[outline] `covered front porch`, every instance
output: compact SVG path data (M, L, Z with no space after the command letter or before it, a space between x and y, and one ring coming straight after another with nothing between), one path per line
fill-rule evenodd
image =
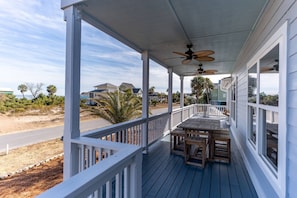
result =
M185 165L182 157L169 154L169 144L166 140L167 135L181 123L196 114L205 113L205 109L216 116L222 114L227 109L230 113L231 128L242 124L236 119L237 113L237 106L241 104L237 99L238 88L236 84L238 76L232 77L225 88L227 96L227 106L203 106L196 104L184 107L184 77L200 74L207 70L222 74L231 74L236 70L235 65L240 54L254 28L266 5L266 0L248 2L222 1L207 2L188 0L183 2L174 0L162 1L110 1L106 2L86 0L62 0L61 8L65 10L66 30L66 79L64 149L65 154L64 169L64 182L44 193L40 197L176 197L184 196L217 197L258 197L246 169L240 154L244 154L241 144L245 144L235 133L231 143L232 153L232 160L229 165L217 163L208 163L204 169L197 168ZM142 66L142 118L98 129L81 134L79 128L79 120L81 52L81 20L83 20L120 41L141 54ZM150 82L150 59L166 68L168 73L168 112L150 117L148 95ZM173 74L180 76L180 109L172 109ZM203 70L201 71L197 64L203 62Z
M142 124L144 121L140 119L88 132L84 136L72 140L72 142L79 151L79 159L76 164L79 168L80 172L62 183L40 195L40 197L58 196L61 197L86 197L90 195L97 197L190 197L257 197L257 194L246 169L237 146L233 138L231 138L231 164L212 162L208 162L204 169L194 166L186 165L183 157L179 155L170 154L169 123L172 122L174 128L183 121L197 114L203 116L205 108L211 117L221 116L227 106L201 105L192 105L187 107L173 110L171 117L166 113L150 117L148 135L149 139L148 152L144 153L146 147L140 146L145 144L142 141Z

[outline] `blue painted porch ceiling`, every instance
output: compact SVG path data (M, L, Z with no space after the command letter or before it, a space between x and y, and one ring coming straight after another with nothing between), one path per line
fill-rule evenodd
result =
M216 61L204 63L204 69L217 69L222 74L231 72L238 55L254 26L265 5L266 0L210 0L206 1L198 0L123 0L119 1L113 0L103 0L99 1L91 0L85 0L81 7L83 19L128 45L138 51L149 50L152 59L165 67L173 67L173 71L179 75L192 75L198 67L198 61L192 61L190 65L181 65L181 58L177 55L172 53L173 51L186 52L186 44L193 43L193 51L209 49L215 51L214 57Z

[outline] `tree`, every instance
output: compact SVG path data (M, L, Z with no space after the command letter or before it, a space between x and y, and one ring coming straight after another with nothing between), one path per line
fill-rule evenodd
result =
M172 98L173 102L180 102L180 93L178 90L177 92L172 94Z
M210 101L209 102L210 97L210 93L214 86L210 79L209 78L205 78L200 76L196 76L191 80L191 84L192 94L194 94L196 97L197 101L204 103L209 103Z
M155 87L153 86L149 88L148 92L150 95L154 93L155 91Z
M140 117L142 114L142 106L141 99L132 94L130 90L127 90L129 91L123 93L118 91L110 93L108 93L104 96L103 96L99 99L94 99L97 104L92 110L93 112L94 113L98 115L102 118L114 124L130 120L136 118Z
M25 92L29 89L28 88L25 84L22 84L18 86L18 90L22 93L23 97L24 98L25 98L24 93Z
M26 83L24 84L28 87L28 91L29 90L33 97L33 99L37 97L42 90L42 86L45 84L41 83L36 83L36 85L33 83Z
M49 96L53 96L56 92L57 90L56 86L52 85L48 85L50 86L47 86L47 91Z

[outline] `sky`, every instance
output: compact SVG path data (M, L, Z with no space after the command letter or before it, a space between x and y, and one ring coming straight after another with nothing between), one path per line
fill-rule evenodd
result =
M17 88L20 84L29 83L44 83L42 93L47 94L46 87L54 84L57 88L57 95L64 95L65 91L65 47L66 23L64 20L64 14L60 7L60 0L46 1L48 0L29 0L31 1L18 0L8 1L4 0L0 0L0 88L9 88L13 90L15 95L21 94ZM142 88L142 68L141 55L135 51L109 36L86 23L82 21L81 76L81 92L94 90L94 86L105 83L110 83L118 86L123 82L131 83L137 88ZM150 63L150 82L149 87L155 86L155 91L166 93L168 86L168 70L152 61ZM186 77L184 80L184 93L191 93L190 82L193 77ZM173 77L173 92L180 90L180 78L174 74ZM210 77L211 80L216 83L221 77ZM25 94L30 95L27 91Z

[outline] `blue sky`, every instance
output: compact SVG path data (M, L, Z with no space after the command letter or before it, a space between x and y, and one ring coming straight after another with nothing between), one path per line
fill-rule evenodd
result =
M18 0L8 1L0 0L0 66L1 70L0 75L0 88L11 88L15 94L21 94L17 89L18 85L25 83L44 83L43 91L46 95L46 87L51 84L57 86L57 95L64 95L65 73L65 32L66 23L63 19L64 14L60 7L60 0L49 1L43 0L29 0L31 1ZM89 25L83 22L82 25L82 46L81 77L81 92L93 90L93 86L107 82L115 85L119 85L123 82L131 83L136 87L142 88L142 66L140 54L112 38ZM167 70L151 61L150 70L150 86L156 87L156 91L162 92L166 92L168 86L167 81L168 77ZM173 83L173 91L176 92L180 85L179 78L174 74ZM186 92L190 92L190 78L186 78L184 88ZM26 94L30 95L27 91Z

